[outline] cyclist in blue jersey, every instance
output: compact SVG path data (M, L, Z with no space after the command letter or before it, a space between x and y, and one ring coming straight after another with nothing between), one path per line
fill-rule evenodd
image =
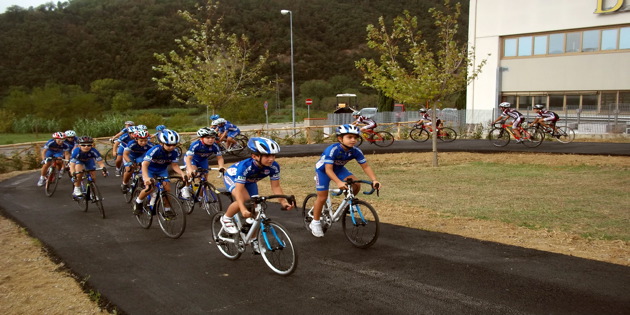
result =
M71 148L68 144L64 142L65 136L64 132L56 132L52 134L52 138L43 146L41 154L43 167L42 165L41 171L40 178L37 183L37 186L43 186L45 183L45 175L47 170L53 161L53 158L59 158L70 159L70 152ZM63 166L63 163L57 161L56 163L57 168L61 170Z
M93 170L96 170L96 162L102 169L102 173L105 178L108 175L106 170L105 163L99 151L94 146L94 141L92 137L86 136L78 137L78 147L74 148L72 151L70 162L70 170L74 177L74 186L73 197L82 196L81 185L81 181L83 177L83 173L79 173L84 170L91 170L91 174L94 181L97 181Z
M226 232L233 234L239 233L232 218L240 211L244 218L248 218L252 215L247 207L245 203L251 196L258 195L258 187L257 182L266 177L270 177L270 183L273 194L284 194L280 184L280 166L275 160L276 154L280 152L280 146L273 140L261 137L253 137L248 142L248 147L251 152L251 157L241 161L229 167L225 172L224 181L227 189L232 195L235 201L230 204L227 209L225 215L221 218L221 222ZM283 209L289 210L294 207L285 199L279 199Z
M179 167L179 154L175 149L180 140L179 134L171 129L166 129L157 135L160 144L155 146L148 150L144 156L142 164L142 174L144 183L147 188L140 191L139 195L134 204L134 215L139 215L142 211L142 201L156 188L152 184L152 178L159 177L168 177L168 165L172 166L173 171L180 175L187 182L187 177ZM172 210L168 202L168 198L164 199L165 215L172 215ZM169 180L165 178L163 187L168 193L171 190Z
M125 125L118 133L110 138L110 142L114 142L117 139L122 135L129 132L128 128L135 125L136 124L132 121L128 120L129 121L125 121L124 125Z
M156 131L156 133L150 137L153 138L157 143L157 137L160 132L166 129L166 126L164 125L159 125L155 127Z
M516 141L518 143L522 142L521 135L519 128L522 123L525 119L524 115L515 109L510 108L511 104L508 102L503 102L499 104L501 110L501 114L498 118L493 121L493 124L499 121L504 121L508 119L508 118L512 118L512 130L517 138Z
M68 144L72 150L73 149L77 146L78 146L78 137L76 136L76 132L72 130L68 130L64 132L65 138L64 142Z
M338 142L327 147L315 165L317 197L313 209L313 220L309 226L313 235L317 237L323 237L324 235L320 219L323 206L328 197L330 180L334 181L339 189L347 189L345 181L348 178L359 180L344 166L348 161L355 160L359 163L366 175L370 178L375 189L380 189L381 185L377 180L374 172L367 162L366 158L361 150L355 146L361 131L355 125L346 124L339 126L336 130L336 134ZM353 190L355 194L360 190L360 184L353 184Z
M145 154L151 147L155 146L149 140L150 135L147 131L143 130L136 131L134 136L135 140L130 141L124 149L123 154L123 161L125 169L123 176L121 187L121 191L125 193L127 192L129 179L130 179L133 171L131 167L135 164L141 165Z
M222 173L224 168L224 159L222 155L220 147L215 142L217 135L216 131L206 127L197 130L198 140L193 142L186 153L184 159L186 167L186 172L189 178L192 178L197 168L202 168L207 169L209 164L209 159L214 155L216 155L218 165ZM190 186L185 186L182 191L182 195L189 196L191 192Z
M240 134L240 129L235 125L228 121L223 118L218 118L217 120L213 121L213 125L216 121L217 131L219 137L218 141L220 142L224 140L226 141L226 149L231 149L232 145L236 144L236 140L233 138Z
M133 136L138 129L134 126L127 127L127 132L122 134L119 138L114 141L114 147L113 149L116 153L115 168L116 166L116 176L120 176L120 171L123 164L123 153L129 142L133 141Z

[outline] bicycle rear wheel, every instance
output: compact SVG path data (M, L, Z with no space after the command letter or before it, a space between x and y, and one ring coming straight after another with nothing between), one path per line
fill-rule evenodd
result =
M206 183L203 188L199 195L201 206L211 217L215 214L222 211L222 203L217 193L217 189L210 183Z
M488 138L494 146L501 147L506 146L510 141L510 134L505 129L501 128L494 128L488 133Z
M85 193L78 197L74 197L73 195L73 199L77 202L77 207L78 205L79 209L85 212L87 211L88 207L87 197ZM84 192L86 191L81 186L81 190Z
M457 134L455 130L449 127L443 127L442 129L438 131L439 133L439 139L445 142L451 142L457 139Z
M313 214L312 210L314 206L315 201L317 197L316 194L308 194L303 203L302 210L302 214L304 226L309 233L311 233L310 224L313 219ZM325 233L332 223L332 220L328 214L329 213L326 209L326 204L324 204L320 218L322 225L322 229L324 233Z
M141 227L147 229L151 226L152 222L152 218L153 218L151 214L148 206L146 203L146 198L143 203L142 210L141 214L135 215L136 219ZM136 189L135 193L134 191L133 197L134 203L140 193L141 189Z
M91 187L90 192L91 190L91 196L90 198L93 203L95 203L103 219L104 217L105 219L105 213L102 201L104 199L103 198L99 189L96 183L92 182L90 185Z
M177 197L170 193L165 193L163 197L159 199L156 204L157 208L156 215L157 215L159 224L163 232L169 237L174 239L178 238L184 233L186 225L186 217L183 211L182 206ZM173 215L166 216L165 211L165 197L168 201Z
M528 137L523 138L523 142L522 143L527 147L528 147L532 148L537 147L543 142L544 138L545 137L543 132L536 128L530 128L532 129L524 130L524 131Z
M176 196L178 197L182 204L185 213L188 214L192 214L194 207L195 202L194 197L194 193L192 197L188 198L183 198L181 194L182 189L185 185L185 182L180 178L179 177L175 183L176 191Z
M362 248L367 248L373 245L378 239L380 229L379 224L379 219L375 209L368 203L361 200L355 200L352 205L346 208L342 217L342 225L346 237L355 247Z
M358 147L359 146L364 143L364 137L367 137L368 135L362 132L357 139L357 143L354 145Z
M410 131L409 136L411 139L417 142L424 142L428 140L430 136L427 130L418 128L415 128Z
M287 276L293 273L297 267L298 257L297 252L286 228L278 223L268 220L260 230L258 234L258 242L260 252L265 262L271 270L280 275Z
M132 178L132 181L124 195L124 200L125 198L126 203L130 203L133 198L135 192L137 188L138 182L137 180Z
M557 135L556 137L559 142L564 143L568 143L572 142L575 138L575 133L573 129L569 127L563 126L565 127L557 127Z
M221 253L227 258L231 260L235 260L239 258L242 254L238 249L239 236L236 234L232 235L224 231L222 224L220 220L224 213L222 212L217 212L212 218L212 223L211 227L213 240Z
M393 144L394 142L394 136L390 133L386 131L377 131L373 136L374 144L380 147L387 147Z
M109 149L108 149L103 157L104 157L105 161L106 164L111 167L115 167L116 156L115 155L112 151L113 149L111 148Z
M53 195L56 190L59 180L55 166L50 166L47 171L46 176L45 189L45 193L49 198Z

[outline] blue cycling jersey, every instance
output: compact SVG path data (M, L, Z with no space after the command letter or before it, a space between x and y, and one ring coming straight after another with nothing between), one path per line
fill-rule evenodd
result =
M126 147L130 141L132 141L131 135L129 133L125 133L121 135L116 141L120 143L123 147Z
M233 165L228 168L225 173L225 176L230 178L235 183L247 184L248 183L255 183L266 177L270 177L270 180L280 180L280 167L278 163L274 161L270 167L261 166L257 166L253 158L248 158Z
M240 129L235 125L228 121L222 126L218 126L218 133L222 133L226 131L226 130L229 132L234 132L236 131L240 133Z
M71 158L70 162L73 163L83 163L87 162L91 160L99 161L103 160L101 155L100 153L96 148L92 147L90 151L85 152L81 151L81 147L78 147L73 150L71 154Z
M220 147L215 143L209 146L203 144L202 140L197 140L191 144L188 150L185 155L188 156L193 156L193 161L198 162L209 159L214 153L217 157L222 155Z
M140 157L145 155L146 152L154 146L154 144L149 141L148 141L146 145L143 146L139 144L136 140L131 140L127 145L124 151L129 151L129 157L134 160Z
M56 139L50 139L50 140L46 142L43 148L49 151L56 153L58 153L66 151L70 151L72 148L69 144L64 141L62 144L58 144L55 140Z
M154 172L160 172L166 170L168 166L172 163L179 163L179 155L176 149L170 152L165 150L161 145L156 145L147 151L145 155L143 161L149 161L149 171Z
M317 162L315 166L316 170L325 171L325 164L333 164L333 171L336 171L344 167L347 162L351 160L356 159L359 164L363 164L367 162L362 151L358 147L353 147L346 151L340 143L335 143L326 148L320 158Z

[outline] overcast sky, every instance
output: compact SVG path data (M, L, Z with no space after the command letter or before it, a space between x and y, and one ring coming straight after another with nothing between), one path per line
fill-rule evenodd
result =
M26 9L32 6L33 7L37 7L42 4L44 4L50 2L57 3L58 0L4 0L0 0L0 13L4 13L8 7L15 5L19 6Z

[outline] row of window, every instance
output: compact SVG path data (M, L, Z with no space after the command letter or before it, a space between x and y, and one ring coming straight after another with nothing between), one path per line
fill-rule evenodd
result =
M518 110L531 110L532 106L536 104L540 104L544 105L551 110L560 112L567 111L571 111L579 109L583 111L610 112L626 112L630 110L627 104L630 104L630 91L601 91L597 92L591 91L586 91L581 93L577 92L566 93L550 92L545 93L537 92L502 93L502 101L511 102ZM619 106L619 104L626 104L626 106Z
M585 52L608 51L630 49L630 26L622 26L622 27L599 29L594 29L537 35L530 35L515 37L508 37L503 40L503 57L537 56Z

